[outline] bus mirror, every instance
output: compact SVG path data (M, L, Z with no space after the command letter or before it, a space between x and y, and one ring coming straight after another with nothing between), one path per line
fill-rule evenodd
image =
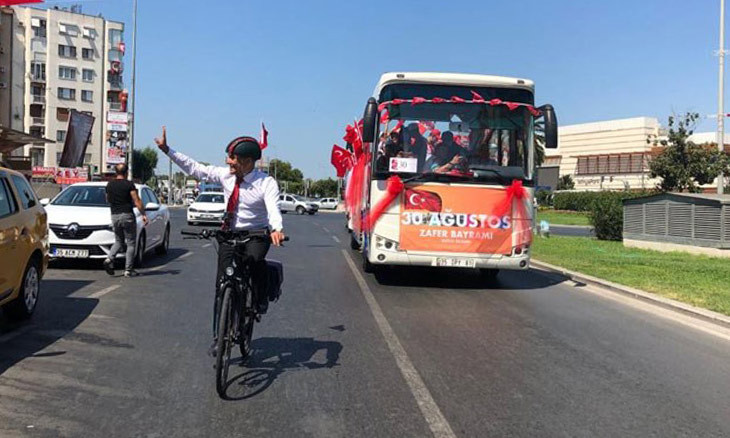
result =
M363 143L372 143L374 140L377 111L377 103L375 99L371 97L367 102L363 117Z
M545 104L539 108L543 115L544 119L545 148L554 149L558 147L558 125L556 115L553 106L549 104Z

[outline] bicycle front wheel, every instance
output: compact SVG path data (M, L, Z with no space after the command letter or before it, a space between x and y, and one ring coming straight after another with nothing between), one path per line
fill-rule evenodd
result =
M241 355L243 360L247 359L250 353L252 335L255 318L255 313L253 299L253 292L251 287L247 287L243 294L243 302L240 321L240 339L239 343Z
M216 361L215 365L216 371L216 388L220 397L225 398L225 394L227 385L231 351L231 347L234 340L233 318L231 301L232 297L232 289L227 287L222 296L221 304L218 323L216 351Z

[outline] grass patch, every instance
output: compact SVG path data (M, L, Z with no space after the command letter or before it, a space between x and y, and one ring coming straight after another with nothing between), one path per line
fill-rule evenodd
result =
M555 236L548 238L536 238L531 252L535 259L621 284L633 287L724 314L730 316L730 259L715 258L676 252L667 253L633 248L625 248L621 242L603 241L581 237L570 237Z
M546 220L549 224L564 225L590 225L588 216L584 213L568 211L560 211L549 209L544 210L539 210L537 213L537 223L542 220Z

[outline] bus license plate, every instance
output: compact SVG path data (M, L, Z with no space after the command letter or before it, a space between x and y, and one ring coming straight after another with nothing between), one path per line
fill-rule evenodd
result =
M56 257L75 258L89 258L89 250L85 249L63 249L57 248L54 254Z
M436 258L432 264L433 266L444 267L452 267L475 268L476 266L476 262L474 259L454 258Z

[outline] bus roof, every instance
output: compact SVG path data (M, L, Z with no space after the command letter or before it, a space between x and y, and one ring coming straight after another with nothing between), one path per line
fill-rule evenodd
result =
M527 90L534 93L534 83L532 80L499 76L473 74L453 73L417 72L389 72L382 75L374 91L374 98L379 98L380 92L385 86L400 83L444 84L483 87L517 88Z

